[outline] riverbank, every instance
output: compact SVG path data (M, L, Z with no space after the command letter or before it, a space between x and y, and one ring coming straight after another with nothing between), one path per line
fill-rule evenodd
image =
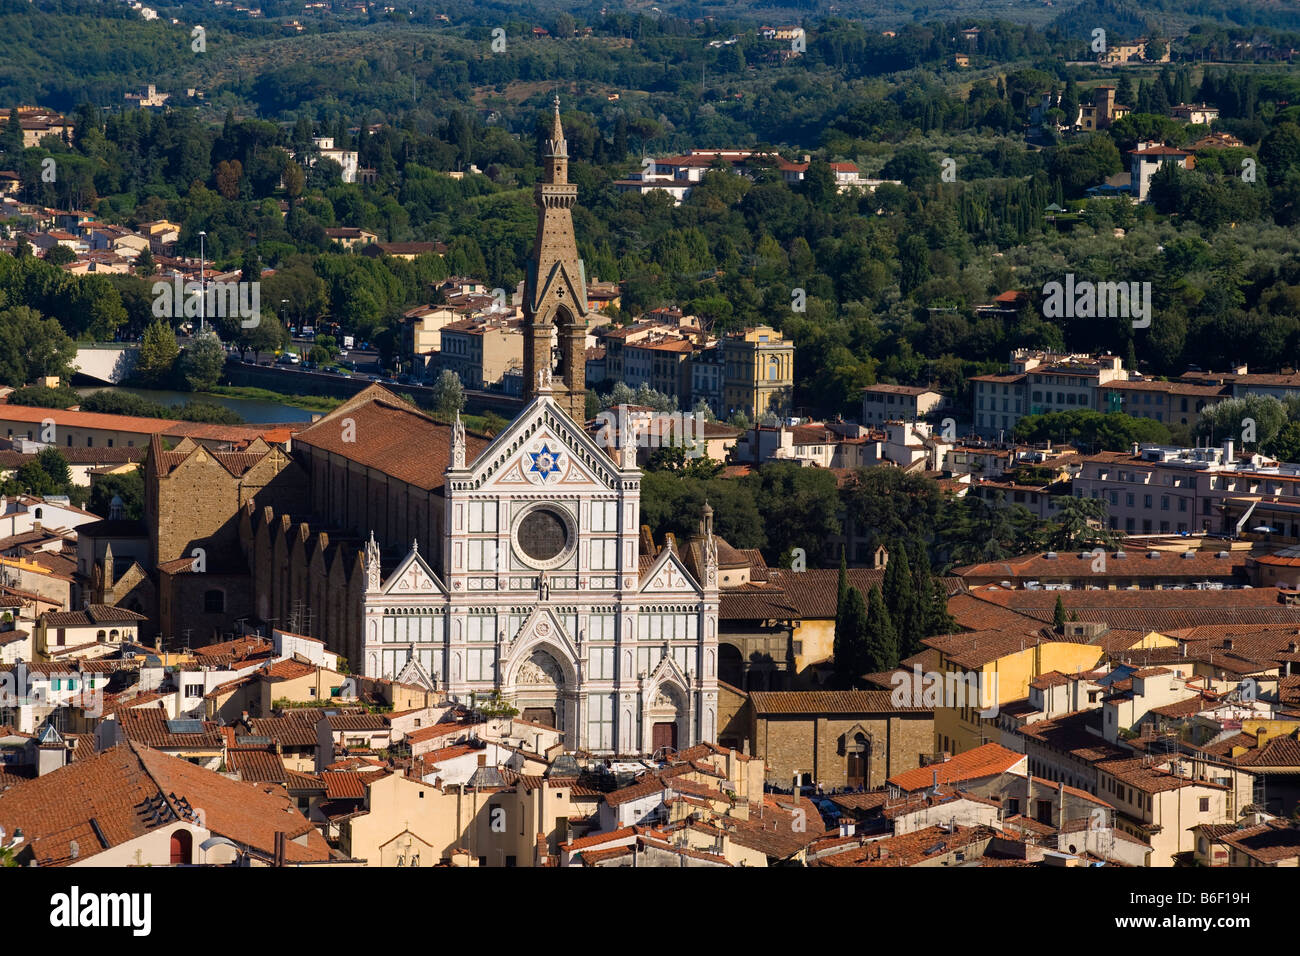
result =
M289 395L262 388L247 386L216 386L210 390L194 394L198 397L207 396L254 401L270 402L320 413L327 413L342 404L343 399L326 396L296 395Z

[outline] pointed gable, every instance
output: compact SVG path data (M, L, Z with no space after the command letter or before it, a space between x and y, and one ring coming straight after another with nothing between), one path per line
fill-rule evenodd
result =
M383 583L382 590L385 595L400 596L408 593L413 596L435 594L446 595L446 589L436 575L416 549L412 549Z
M449 479L454 476L459 490L482 490L491 487L513 488L517 490L598 488L602 490L616 490L619 479L619 470L593 438L557 406L549 392L543 392L528 405L512 423L483 450L464 473L467 480L463 484L457 472L448 472Z
M639 591L644 594L664 593L677 594L684 592L702 593L702 589L686 567L684 563L672 548L665 547L642 577Z

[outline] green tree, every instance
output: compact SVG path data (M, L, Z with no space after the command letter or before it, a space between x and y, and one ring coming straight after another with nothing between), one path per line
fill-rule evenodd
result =
M914 562L915 588L920 612L922 637L951 633L957 630L957 625L947 609L947 594L943 581L933 576L928 553L922 548Z
M1239 398L1230 398L1203 409L1195 431L1197 435L1216 443L1229 439L1235 440L1243 450L1248 447L1256 450L1270 446L1287 421L1287 410L1285 405L1275 397L1249 394Z
M444 369L436 380L431 389L432 394L431 398L433 410L441 417L450 418L465 407L465 397L463 385L455 372L450 369Z
M96 476L91 488L87 509L104 518L109 517L112 500L116 496L122 499L125 518L132 520L139 520L143 518L144 506L144 491L143 470L138 468L125 473Z
M0 310L0 383L16 387L46 376L56 376L65 381L71 377L71 364L76 354L76 345L55 319L45 318L34 309L24 306Z
M921 638L925 636L920 602L905 545L899 543L891 550L882 583L882 595L897 632L898 650L901 656L909 656L919 651Z
M156 270L156 265L149 247L144 247L137 257L135 263L135 269L138 274L145 277L152 276Z
M156 319L146 328L133 376L149 387L160 387L171 384L177 360L180 353L175 334L170 324L161 319Z
M180 357L179 368L181 378L186 388L191 391L208 391L217 384L224 369L226 355L219 339L214 331L208 329L191 339L189 344Z
M77 258L75 251L68 247L61 244L55 244L46 254L44 261L54 265L61 266L75 262Z
M1067 619L1063 602L1059 593L1056 597L1053 614L1053 626L1058 633L1063 633Z
M838 685L844 689L852 688L869 668L865 665L869 655L870 632L867 606L860 591L856 588L849 588L836 628L833 646L834 668Z
M1057 510L1048 540L1048 546L1055 551L1070 551L1116 545L1121 539L1121 535L1107 528L1107 508L1104 499L1076 497L1071 495L1054 495L1050 500Z
M880 589L872 586L867 602L868 626L869 635L867 644L866 657L863 666L863 673L874 673L890 670L898 666L900 658L898 633Z
M7 405L16 405L65 409L78 404L81 397L71 388L62 385L56 389L43 386L31 386L19 389L9 394L6 400Z

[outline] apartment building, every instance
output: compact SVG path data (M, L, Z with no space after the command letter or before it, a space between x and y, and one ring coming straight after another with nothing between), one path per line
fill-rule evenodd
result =
M1012 429L1026 415L1085 409L1108 411L1113 409L1101 406L1100 389L1109 383L1128 380L1130 376L1119 357L1111 355L1060 354L1020 348L1012 353L1007 372L972 377L976 432L985 436Z
M680 401L688 396L691 380L690 359L694 348L692 342L680 335L657 332L626 344L622 350L623 372L622 381L634 388L644 384L664 394L678 396Z
M1300 396L1300 373L1292 369L1275 374L1267 373L1251 373L1246 365L1236 366L1231 372L1220 372L1189 370L1179 377L1179 382L1218 387L1220 396L1239 398L1248 395L1271 396L1283 401L1290 397Z
M888 384L877 384L863 388L862 424L872 426L879 426L888 421L918 421L941 406L944 400L942 394L929 388Z
M1137 417L1150 418L1162 423L1184 425L1194 429L1199 421L1201 411L1207 406L1228 397L1228 387L1223 385L1202 385L1179 381L1115 380L1098 387L1099 405L1100 410L1121 412Z
M691 354L688 365L690 378L690 393L692 406L702 401L717 415L721 414L723 406L723 381L724 373L723 350L717 340L704 343Z
M1279 463L1257 454L1236 457L1231 439L1219 447L1197 448L1145 445L1126 452L1108 452L1082 457L1082 467L1073 482L1073 493L1078 497L1102 498L1107 503L1110 529L1140 534L1196 532L1239 534L1263 527L1274 528L1264 521L1278 521L1277 532L1300 539L1300 512L1289 510L1289 517L1281 515L1282 508L1300 504L1300 465Z
M465 387L472 389L505 389L510 369L522 367L524 347L521 320L505 318L483 318L478 319L464 319L444 326L441 331L441 350L438 357L441 368L451 370L456 373Z
M756 421L770 412L779 415L787 414L792 402L794 345L769 326L759 326L737 332L723 339L724 373L723 402L726 415L741 413Z

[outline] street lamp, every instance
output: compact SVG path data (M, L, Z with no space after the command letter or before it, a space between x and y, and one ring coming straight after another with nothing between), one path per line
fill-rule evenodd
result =
M206 314L206 296L204 267L205 255L204 251L206 232L201 230L198 234L200 241L200 277L201 313L200 334L204 330Z

